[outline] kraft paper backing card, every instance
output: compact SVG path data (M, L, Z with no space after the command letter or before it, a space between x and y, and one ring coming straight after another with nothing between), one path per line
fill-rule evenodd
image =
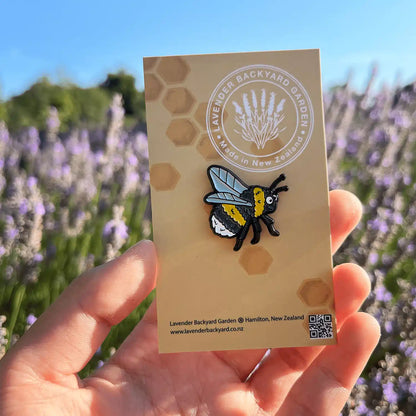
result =
M336 335L330 245L329 205L320 70L319 50L290 51L159 57L144 58L146 107L149 144L151 194L154 238L159 258L159 272L157 290L159 352L176 352L320 345L336 343ZM287 178L281 185L289 186L289 191L280 193L276 212L270 214L281 236L272 236L263 222L260 243L250 244L253 233L251 228L239 251L233 251L236 238L221 238L210 229L210 213L213 206L202 201L205 195L214 191L207 175L207 167L217 164L230 170L248 185L268 186L283 172Z

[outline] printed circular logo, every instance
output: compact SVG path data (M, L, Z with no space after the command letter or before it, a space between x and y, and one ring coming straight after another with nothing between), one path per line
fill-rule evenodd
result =
M312 133L314 121L312 104L309 96L302 84L293 76L287 72L277 67L265 65L251 65L238 69L231 73L221 81L213 92L208 103L206 118L208 134L213 145L219 154L227 161L233 165L247 171L267 172L279 169L289 164L299 156L308 144Z

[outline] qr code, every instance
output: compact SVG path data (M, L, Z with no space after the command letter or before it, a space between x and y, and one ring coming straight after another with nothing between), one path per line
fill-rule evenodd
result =
M333 329L332 318L331 314L314 314L309 316L309 333L311 339L328 339L333 338Z

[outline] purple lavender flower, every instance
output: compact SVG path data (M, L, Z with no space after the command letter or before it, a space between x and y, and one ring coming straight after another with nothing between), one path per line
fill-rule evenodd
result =
M376 181L377 184L382 185L386 187L390 187L393 182L393 178L391 175L387 174L382 178L377 178Z
M376 252L371 252L369 255L369 263L372 265L374 265L378 262L379 256Z
M381 145L386 144L388 141L387 135L385 131L381 129L376 129L374 132L372 137L373 137L376 143L376 144Z
M41 262L43 259L43 255L39 253L36 253L33 258L33 261L37 263Z
M130 165L136 167L138 164L138 160L136 156L132 154L130 155L129 155L127 160L129 164Z
M347 144L346 140L343 138L339 138L336 142L336 146L341 149L342 149L346 148Z
M391 334L393 331L393 323L390 321L386 321L385 324L385 329L387 333Z
M29 176L27 180L27 184L29 188L32 188L37 185L38 181L38 179L37 178L33 176Z
M371 152L368 157L367 162L371 167L376 166L379 162L381 158L380 152L376 150L372 152Z
M383 389L383 392L384 396L388 402L392 404L396 404L398 400L398 395L396 391L394 389L394 384L391 382L387 382L387 383L382 385Z
M95 163L95 164L99 164L103 162L104 162L104 152L101 150L97 150L93 155L93 159Z
M356 384L359 385L363 385L367 382L366 381L363 377L359 377L357 380Z
M370 118L373 120L377 120L381 117L381 113L379 109L373 109L370 113Z
M369 408L368 410L368 408L364 402L365 401L360 401L359 406L355 409L359 415L368 415Z
M359 147L357 143L356 143L351 142L347 144L346 149L346 153L350 156L355 156L357 154Z
M375 376L371 379L370 380L370 385L371 389L375 390L376 391L380 389L381 385L382 376L381 372L377 372Z
M70 175L71 171L71 167L67 164L64 164L62 167L61 171L60 176L64 178L65 177L69 175Z
M389 230L389 228L385 220L383 220L378 217L368 221L368 225L370 229L382 232L383 233L387 233Z
M112 219L106 223L103 229L103 235L104 237L108 237L112 235L113 234L123 240L128 238L128 228L124 222Z
M407 245L406 249L406 253L411 254L413 254L415 250L415 244L412 242L411 242Z
M10 167L14 167L16 166L19 159L19 157L18 153L11 153L6 160L6 166L10 168Z
M32 157L37 153L39 149L40 141L38 130L34 127L30 127L27 131L27 134L24 141L24 145L23 148L25 152Z
M150 175L148 171L146 171L145 173L144 171L143 180L145 183L149 183L150 179Z
M29 206L28 201L27 199L23 199L20 204L19 207L19 211L20 215L25 215L29 210Z
M38 201L35 205L34 210L36 214L41 216L45 215L46 209L45 211L45 207L43 203L43 202Z
M9 142L9 133L7 129L6 125L4 121L0 121L0 143L1 143L5 144Z
M124 207L117 205L113 206L113 219L112 219L106 223L103 229L103 238L106 243L106 259L109 260L114 257L126 241L128 238L128 228L124 222L123 215Z
M16 228L8 228L6 232L6 236L8 240L13 240L18 236L19 232L20 231Z
M410 357L414 353L415 349L411 346L405 346L404 351L403 349L405 356Z
M49 116L47 119L46 123L47 127L48 130L54 132L58 130L60 126L60 122L57 109L55 107L51 107L50 109Z
M394 123L396 126L407 129L406 128L410 127L411 123L410 119L402 112L398 111L393 115Z
M395 224L397 224L402 225L403 223L403 217L400 212L394 212L392 216L393 216L393 220Z
M377 200L373 198L371 200L370 198L369 204L368 202L369 207L373 208L373 209L377 207Z
M407 186L408 186L412 183L411 176L406 174L406 175L403 176L403 183Z
M32 325L36 322L37 318L32 314L29 314L26 319L26 321L28 325Z
M383 286L380 286L375 288L375 296L377 301L388 302L392 299L392 294L386 290L387 289Z
M135 136L135 140L133 142L135 152L141 157L147 159L148 159L148 142L147 137L144 133L140 132Z

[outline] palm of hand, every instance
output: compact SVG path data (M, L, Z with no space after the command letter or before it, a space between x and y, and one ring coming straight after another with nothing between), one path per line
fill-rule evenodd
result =
M245 380L264 354L266 350L237 351L176 354L159 354L157 346L156 313L154 305L112 358L90 377L80 381L77 375L106 336L110 327L125 317L155 285L155 255L150 243L141 243L131 249L118 259L87 273L71 285L60 298L36 323L0 363L0 389L1 415L128 415L291 415L337 415L345 402L354 383L378 339L379 329L373 319L367 315L355 312L369 291L368 277L357 265L342 265L334 270L334 287L339 331L337 346L274 349L256 372ZM340 244L355 224L359 215L350 208L355 201L343 191L331 194L331 226L334 249Z

